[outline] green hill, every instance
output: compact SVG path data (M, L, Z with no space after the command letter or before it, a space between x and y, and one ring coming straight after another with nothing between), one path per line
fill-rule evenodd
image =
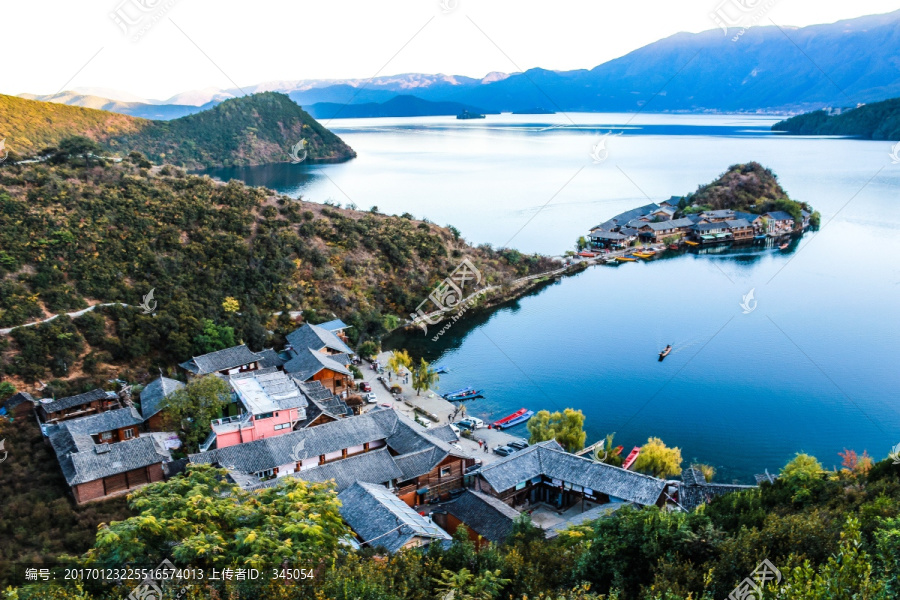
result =
M190 168L262 164L289 161L291 147L305 139L308 162L339 162L355 157L355 152L337 136L324 127L284 94L268 92L226 101L208 110L170 121L153 121L104 111L0 95L0 139L6 137L6 146L14 157L29 156L72 135L83 135L100 143L111 152L124 155L131 151L139 151L155 162L173 164Z
M772 126L772 130L787 132L800 135L840 135L872 140L900 140L900 97L865 105L839 114L831 115L822 110L801 114L779 122Z

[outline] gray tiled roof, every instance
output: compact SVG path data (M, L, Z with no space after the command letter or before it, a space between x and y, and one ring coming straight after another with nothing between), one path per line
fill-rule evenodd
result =
M456 442L459 440L459 436L450 428L449 424L428 428L427 435L434 437L444 442L449 443Z
M341 330L351 327L344 323L341 319L335 319L330 321L318 324L318 327L332 332Z
M726 223L723 220L722 222L700 223L693 225L693 229L697 231L708 231L726 229L727 227Z
M723 222L730 228L746 228L751 227L751 223L746 220L742 218L740 219L728 219Z
M624 240L628 237L621 233L596 229L590 232L589 236L593 239L598 239L616 241Z
M538 476L542 476L581 486L606 495L642 505L656 504L665 486L665 481L660 479L593 461L564 452L554 440L534 445L482 468L480 474L498 493L509 489L520 483Z
M384 484L403 477L403 473L395 462L387 448L382 448L301 471L256 485L252 489L276 486L288 477L298 478L306 481L317 482L334 481L338 493L359 481L376 484Z
M553 525L545 533L546 538L553 538L559 535L559 533L571 527L601 518L609 516L616 511L625 506L632 506L632 504L625 502L616 502L614 503L602 504L576 515L571 518Z
M230 377L231 386L249 413L257 414L281 410L298 409L299 420L306 419L304 410L308 405L308 401L296 381L288 375L271 367L266 369L248 372Z
M431 521L413 510L389 490L381 486L363 483L356 483L337 495L342 504L340 511L344 520L362 541L374 547L383 547L392 552L398 551L415 538L422 538L424 542L446 540L451 540L450 536Z
M195 357L179 366L197 375L203 375L235 368L261 360L263 355L253 352L243 344Z
M162 408L164 399L169 395L178 389L182 388L185 384L176 380L164 377L160 377L147 385L140 393L140 402L142 415L145 420L158 413Z
M776 220L793 220L793 217L789 213L782 211L773 211L765 214L766 217Z
M703 214L709 218L719 218L717 219L733 218L734 214L734 210L730 209L722 209L718 210L705 211Z
M627 211L615 216L592 229L598 229L611 230L617 227L621 227L630 221L638 217L646 215L660 206L654 203L653 203Z
M40 404L46 412L51 413L89 403L96 400L109 398L109 396L106 391L98 388L91 391L73 396L61 398L53 401Z
M693 225L693 221L687 218L680 218L678 219L656 222L643 223L642 227L649 227L651 230L656 231L672 229L689 227Z
M35 401L33 397L29 393L25 392L18 392L6 400L0 405L8 409L11 409L25 402L33 404Z
M141 424L144 420L135 407L125 407L63 422L60 426L65 426L74 434L92 435Z
M522 515L505 503L489 495L473 490L466 490L460 497L444 504L440 507L461 521L470 529L491 542L498 543L504 541L512 531L514 521Z
M700 470L692 466L682 470L682 484L679 490L679 504L687 510L695 510L700 504L709 503L714 497L755 488L754 486L708 483Z
M171 460L171 456L162 444L158 443L153 435L146 435L130 440L109 444L95 445L89 435L70 431L71 421L53 427L48 436L56 454L63 474L70 486L76 485L147 466ZM97 449L106 450L98 453Z
M327 347L335 352L352 354L353 352L346 344L331 331L323 327L309 324L306 324L298 329L286 335L286 341L296 350L310 348L317 351Z
M401 471L403 480L409 480L427 473L440 463L448 454L433 446L423 449L396 456L394 460Z
M302 348L295 351L293 357L284 364L284 371L293 374L305 381L324 369L328 369L335 372L344 374L349 376L350 372L344 365L332 359L326 354L307 348Z
M280 354L273 349L265 349L258 353L261 356L260 363L261 368L267 368L272 367L281 368L284 364L285 360L280 355Z

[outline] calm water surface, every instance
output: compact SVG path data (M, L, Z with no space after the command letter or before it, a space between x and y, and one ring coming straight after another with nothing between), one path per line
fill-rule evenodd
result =
M327 125L359 152L359 158L337 166L281 165L209 172L225 179L233 177L311 201L331 201L398 214L405 212L458 227L469 242L512 246L524 251L561 254L592 226L628 208L692 191L735 163L756 160L773 169L792 198L808 201L822 213L823 228L784 251L685 254L644 263L592 268L497 310L460 321L436 342L421 333L393 337L386 342L451 368L439 383L441 391L471 385L486 389L486 398L467 403L471 415L496 419L519 408L582 408L591 442L611 431L626 450L653 435L682 448L684 458L714 464L720 481L752 481L753 473L777 469L799 450L815 454L827 467L841 463L836 453L847 447L882 458L900 439L900 372L897 368L900 233L900 165L890 164L890 143L774 135L767 130L775 119L743 116L574 114L541 116L500 115L476 122L443 117L333 121ZM596 164L588 154L605 134L608 159ZM753 288L757 306L745 315L739 302ZM676 350L661 364L656 353L669 342Z

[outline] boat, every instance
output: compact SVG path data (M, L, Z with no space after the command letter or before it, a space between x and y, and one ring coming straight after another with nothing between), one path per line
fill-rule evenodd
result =
M627 255L629 256L622 256L616 257L616 260L622 262L633 262L637 260L634 256Z
M483 390L473 390L475 389L455 394L445 396L444 398L449 401L458 401L478 398L483 397Z
M650 256L654 256L657 252L651 248L645 248L641 250L642 253Z
M672 344L668 344L665 349L659 353L659 361L662 362L666 356L670 355L672 348Z
M789 247L789 243L786 242L786 243L780 245L779 248L781 250L785 250Z
M496 429L501 429L508 428L528 420L534 415L534 411L523 408L507 416L492 423L491 426Z
M445 398L445 399L451 396L453 396L473 390L474 388L470 387L466 387L455 391L454 392L450 392L441 396Z
M485 119L485 114L472 113L467 110L463 110L462 112L458 114L456 118L461 120L472 119Z
M633 252L634 256L641 258L647 259L651 258L655 256L655 252L647 252L641 251L643 252Z
M626 458L622 466L622 468L627 470L633 465L641 451L640 447L635 446Z
M690 246L698 246L699 244L699 243L688 240L685 240L685 243Z
M597 256L597 254L593 252L586 251L582 251L578 253L578 257L579 256L587 258L593 258Z
M668 249L673 250L678 250L679 248L678 244L670 244L668 247Z
M449 372L448 368L444 366L438 366L433 369L436 374L443 374Z

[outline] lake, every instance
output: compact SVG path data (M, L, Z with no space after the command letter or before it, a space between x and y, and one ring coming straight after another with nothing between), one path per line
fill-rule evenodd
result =
M436 330L391 336L386 343L450 368L438 385L443 392L470 385L485 389L485 398L468 402L469 413L490 420L522 408L558 410L568 406L584 410L589 443L612 431L626 452L652 435L681 448L685 461L701 461L717 467L716 481L753 482L752 474L777 470L798 451L815 454L827 468L841 463L837 453L847 447L882 459L900 439L900 370L891 366L898 354L900 275L897 258L900 248L900 165L891 163L889 142L786 136L768 131L775 119L761 116L584 114L500 115L477 121L458 121L451 117L335 120L326 124L359 152L359 158L340 165L286 165L207 171L224 179L234 177L306 200L338 202L455 225L467 240L558 256L589 228L625 210L690 192L736 163L757 160L774 171L791 197L809 202L822 213L822 229L807 234L787 251L723 249L713 253L688 253L614 267L596 266L495 310L459 321L435 343ZM752 289L757 303L746 315L740 302ZM656 355L669 342L675 351L661 364ZM608 155L596 145L603 139Z

